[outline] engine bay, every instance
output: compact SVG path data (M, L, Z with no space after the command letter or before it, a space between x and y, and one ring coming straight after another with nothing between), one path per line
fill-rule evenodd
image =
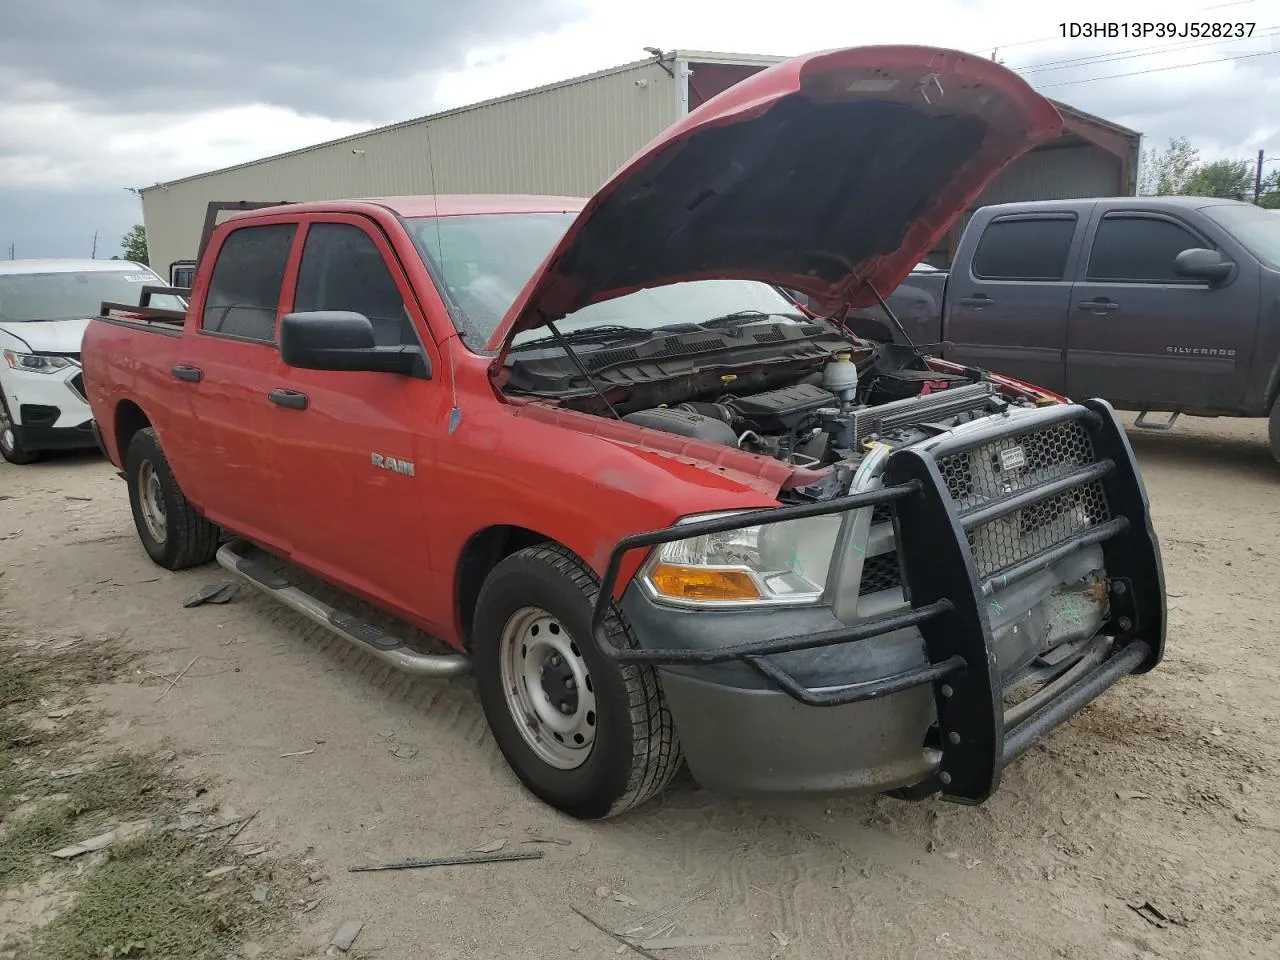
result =
M1011 405L1033 405L1030 400L1006 397L979 369L949 374L932 370L914 349L891 343L871 344L836 334L829 328L809 324L810 336L797 336L806 326L765 322L742 325L729 334L745 346L722 357L688 358L679 339L586 354L572 359L599 372L592 378L574 377L562 358L521 358L507 385L511 392L536 394L583 413L619 417L623 422L777 459L795 467L821 470L826 478L816 488L791 491L801 499L824 498L846 491L860 463L874 445L907 446L970 421L1000 413ZM788 329L789 344L777 343L767 348L773 330Z

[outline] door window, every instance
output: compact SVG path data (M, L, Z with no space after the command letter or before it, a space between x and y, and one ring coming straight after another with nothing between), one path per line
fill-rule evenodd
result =
M220 249L211 279L202 319L202 329L209 333L273 344L275 321L287 261L296 227L295 223L239 227L229 234Z
M358 226L341 223L318 223L310 226L306 235L293 309L298 312L321 311L342 311L359 313L368 318L373 326L375 341L378 346L416 345L418 341L399 289L381 253L370 236Z
M1073 216L1053 217L1025 217L998 219L991 222L984 231L973 260L973 274L980 279L1027 281L1061 281L1064 276L1067 258L1077 222Z
M1167 219L1153 217L1109 216L1101 220L1094 241L1087 273L1087 280L1096 282L1196 283L1177 274L1175 266L1178 254L1189 248L1205 247L1206 243L1182 226Z

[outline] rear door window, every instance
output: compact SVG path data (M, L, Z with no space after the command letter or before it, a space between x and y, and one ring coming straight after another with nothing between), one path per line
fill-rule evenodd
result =
M1183 226L1162 217L1109 215L1099 223L1088 265L1087 280L1093 282L1178 283L1182 284L1199 282L1178 275L1175 268L1177 255L1186 249L1210 246Z
M1064 278L1067 259L1076 225L1075 216L1002 218L992 221L985 229L974 257L972 269L974 276L980 279L1014 281L1060 281Z
M211 279L202 317L202 329L206 332L234 338L274 344L275 321L292 240L297 228L297 224L268 224L242 227L230 233L221 246Z
M418 342L400 290L376 244L363 229L347 223L315 223L309 227L304 244L293 308L297 312L322 311L358 312L368 318L373 326L375 343L380 346L413 345Z

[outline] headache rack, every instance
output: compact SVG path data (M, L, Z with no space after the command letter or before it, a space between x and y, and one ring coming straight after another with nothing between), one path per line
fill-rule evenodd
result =
M184 310L175 310L151 306L152 296L168 295L177 297L185 301L190 299L191 289L158 285L144 285L141 289L139 304L126 304L108 301L103 301L100 306L99 319L161 324L181 326L185 321L186 314Z
M1148 503L1129 442L1111 407L1102 400L1045 407L1024 418L995 417L972 431L947 438L931 449L902 448L888 457L881 489L824 502L770 508L623 537L611 553L593 611L592 636L601 653L615 661L670 666L743 662L796 701L817 708L873 700L928 683L933 686L938 722L930 740L941 756L933 776L910 793L917 796L937 792L958 802L981 803L997 788L1003 768L1126 674L1146 672L1162 660L1165 632L1165 591L1158 544L1150 523ZM890 506L907 607L823 632L750 641L711 648L617 648L609 639L606 623L624 557L631 552L695 536L748 526ZM1102 631L1113 637L1112 654L1031 712L1020 711L1006 724L1002 681L986 610L992 595L1092 544L1101 544L1107 573L1109 618ZM810 689L768 659L771 655L865 640L909 627L920 629L929 663L897 675L841 687Z

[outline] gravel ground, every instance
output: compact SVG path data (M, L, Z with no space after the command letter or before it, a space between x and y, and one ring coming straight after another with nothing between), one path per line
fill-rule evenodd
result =
M1280 955L1280 670L1274 654L1280 576L1280 477L1259 422L1184 420L1169 434L1133 432L1152 498L1170 589L1169 647L1162 667L1115 688L1007 771L999 794L981 808L865 797L761 802L722 798L700 790L683 774L663 797L622 819L589 825L566 819L523 793L492 743L469 680L448 683L406 680L263 598L245 595L228 605L183 609L182 600L222 572L213 567L171 575L150 564L135 537L122 480L99 458L70 456L19 469L0 462L0 626L37 651L45 641L123 636L156 674L187 674L167 696L148 677L84 690L112 719L99 736L128 746L176 748L192 775L217 777L219 795L257 815L244 836L282 856L311 858L319 905L267 947L266 957L318 956L344 919L365 921L354 950L384 960L416 958L613 956L619 945L578 915L575 908L615 930L662 913L646 930L675 924L675 935L741 937L747 943L663 951L668 957L801 958L869 957L1272 958ZM356 863L450 854L503 840L510 849L534 838L540 861L385 873L347 873Z

